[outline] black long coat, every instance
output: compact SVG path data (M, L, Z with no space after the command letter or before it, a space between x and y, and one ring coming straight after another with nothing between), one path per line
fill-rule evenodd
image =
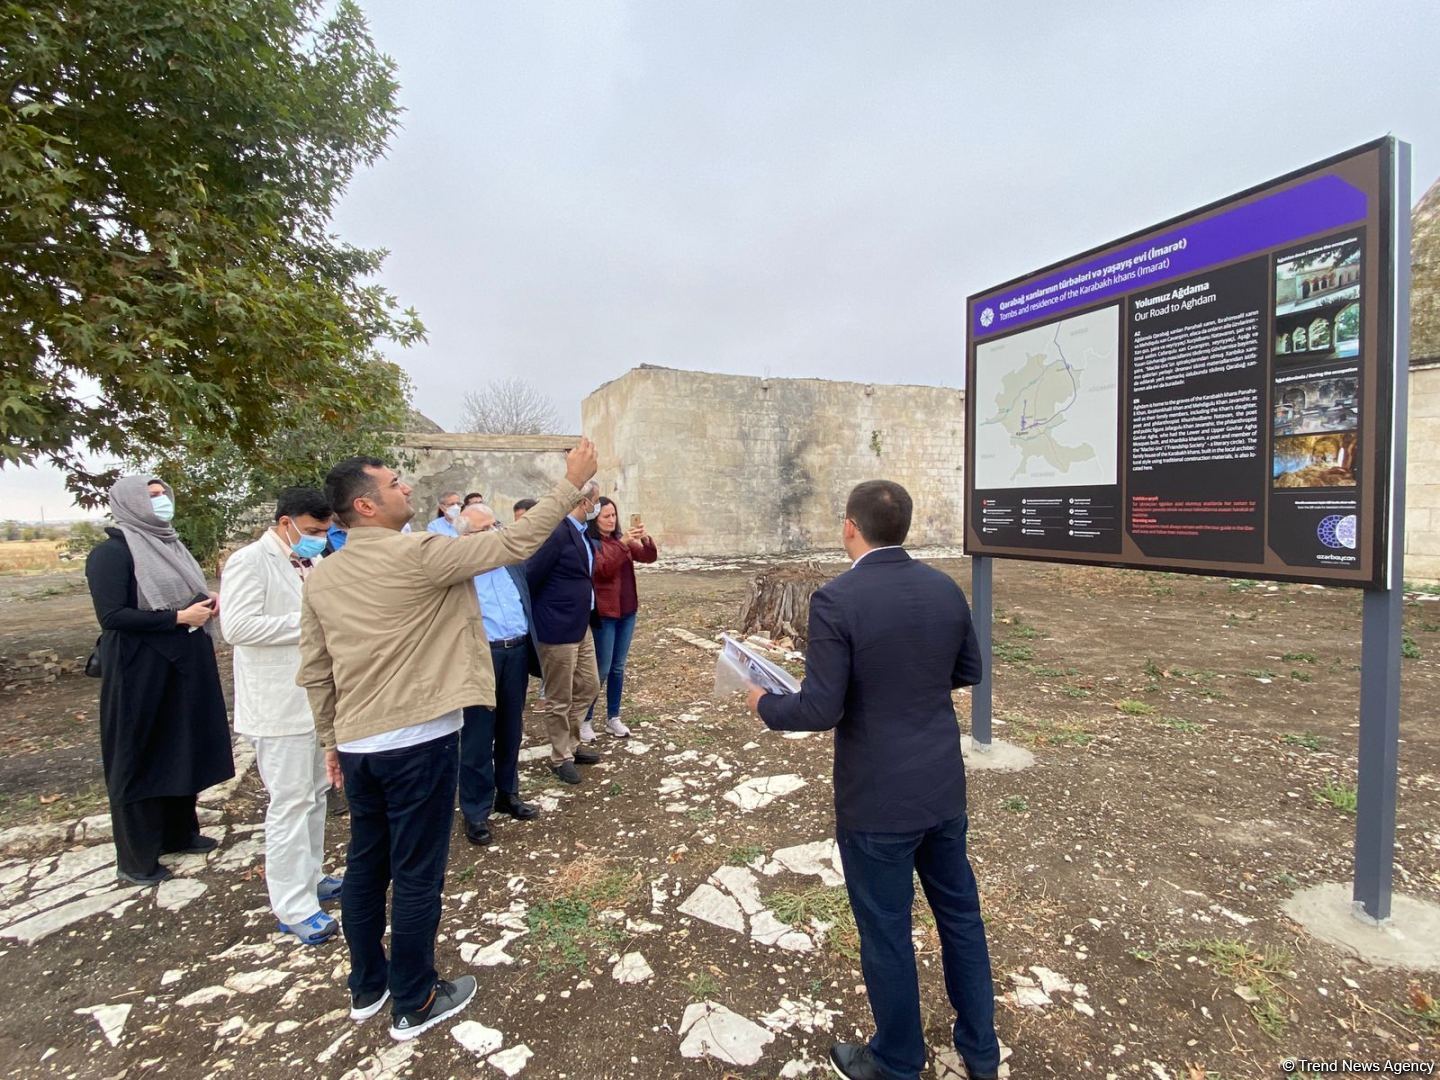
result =
M139 610L133 560L122 531L107 528L110 539L92 549L85 570L102 635L99 647L102 669L100 700L100 735L105 776L111 801L118 804L156 797L192 795L234 776L230 733L212 640L202 629L193 633L176 622L175 612Z

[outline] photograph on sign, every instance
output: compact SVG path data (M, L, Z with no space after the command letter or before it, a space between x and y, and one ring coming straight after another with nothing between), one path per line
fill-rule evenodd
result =
M971 554L1366 586L1384 579L1391 396L1389 299L1393 294L1391 144L1384 139L969 298L967 315L965 547Z

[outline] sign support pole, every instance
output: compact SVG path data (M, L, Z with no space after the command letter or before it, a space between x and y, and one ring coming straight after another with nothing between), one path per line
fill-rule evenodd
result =
M979 752L988 752L992 743L993 627L993 559L988 556L972 556L971 601L972 620L976 632L982 661L982 677L980 682L971 689L972 711L971 731L973 749Z
M1393 877L1393 849L1396 817L1404 588L1404 514L1408 405L1411 234L1410 145L1395 141L1393 206L1394 228L1391 251L1394 262L1394 352L1386 360L1393 364L1393 422L1391 431L1388 521L1388 573L1385 588L1365 590L1363 604L1357 807L1352 901L1356 916L1377 923L1390 918Z

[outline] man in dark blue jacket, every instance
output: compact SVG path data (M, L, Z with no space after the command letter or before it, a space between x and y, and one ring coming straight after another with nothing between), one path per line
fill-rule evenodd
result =
M592 575L594 554L585 535L586 521L595 513L599 490L593 482L582 489L582 499L569 516L559 524L542 546L525 564L533 616L531 631L542 671L544 698L536 708L545 718L551 744L550 767L558 778L573 785L581 781L576 765L598 763L600 755L581 744L581 724L599 691L598 669L590 623L594 602Z
M946 988L957 1017L952 1031L957 1049L975 1080L997 1075L1000 1049L994 1028L991 971L975 879L966 852L965 776L952 690L981 680L981 658L965 595L950 577L913 559L902 548L912 517L912 500L903 487L886 480L858 484L847 501L842 540L853 567L815 593L811 603L804 683L796 695L750 694L750 705L772 730L835 731L834 782L838 845L859 933L862 967L877 1031L868 1044L836 1043L829 1054L837 1072L854 1080L916 1080L926 1061L911 924L913 873L917 871L939 931Z

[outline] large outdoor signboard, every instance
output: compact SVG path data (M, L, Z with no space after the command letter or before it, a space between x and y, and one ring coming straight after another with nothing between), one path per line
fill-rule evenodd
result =
M1371 587L1386 585L1393 405L1394 295L1393 206L1394 143L1387 138L968 299L965 546L970 554Z

